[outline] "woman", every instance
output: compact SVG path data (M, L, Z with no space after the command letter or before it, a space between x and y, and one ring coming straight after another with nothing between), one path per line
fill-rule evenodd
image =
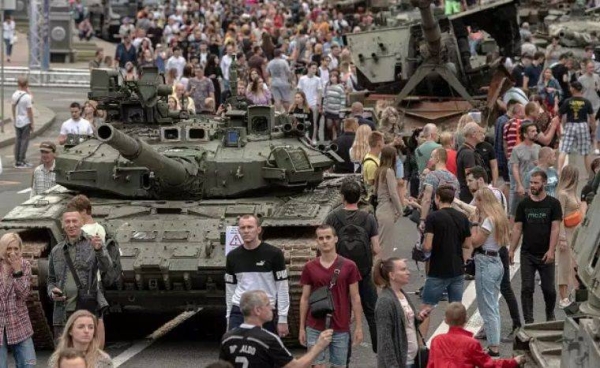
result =
M178 101L173 95L170 95L168 98L168 110L171 111L178 111L180 110L179 106Z
M294 97L294 103L290 107L289 112L295 119L298 124L310 124L313 120L313 115L312 111L307 103L305 94L301 91L297 91Z
M122 78L126 81L134 81L138 79L138 76L135 67L133 63L129 61L125 65L125 74Z
M89 101L89 100L84 103L83 108L83 118L89 121L95 129L101 124L104 122L104 118L99 117L97 109L97 103L94 101Z
M36 363L36 356L32 339L33 331L26 304L30 291L31 269L30 263L22 258L22 241L17 233L6 233L0 239L0 301L0 319L3 325L0 338L0 356L7 360L0 362L0 367L8 367L7 346L11 347L17 368L35 367Z
M578 223L573 224L571 219L575 219L579 216L579 224L584 215L580 211L581 203L577 193L577 188L579 177L579 170L574 166L569 164L562 168L557 188L557 195L560 202L563 215L563 220L560 225L558 248L556 252L556 260L558 268L557 273L557 280L559 296L559 307L563 309L570 305L569 294L569 287L574 285L575 280L573 271L576 266L574 262L572 251L572 241L574 232L577 227Z
M223 77L222 71L219 65L219 60L218 56L214 54L210 54L207 58L207 62L205 67L204 74L213 82L215 99L216 103L219 104L224 103L221 100L221 92L220 81Z
M73 348L84 353L87 365L87 367L94 368L112 368L113 364L109 355L100 349L100 344L97 331L97 319L93 314L86 310L78 310L71 315L67 321L65 327L64 332L60 337L56 351L52 355L49 360L49 366L56 367L61 352L68 348Z
M181 83L184 85L185 90L189 90L188 89L189 80L193 77L193 68L192 64L189 64L189 63L184 66L182 76L179 81Z
M372 131L369 125L365 124L359 126L357 130L356 129L355 139L350 150L350 158L354 165L355 169L355 173L360 173L362 170L361 166L363 160L366 155L370 150L368 138Z
M314 47L314 51L311 57L311 61L316 63L319 65L321 65L321 61L323 57L323 44L319 43L316 43Z
M546 108L551 114L558 112L558 103L562 98L563 92L561 87L558 81L554 78L552 73L552 69L548 67L544 69L544 70L537 85L537 89L538 93L543 100Z
M396 149L390 146L386 146L381 150L380 164L375 173L375 193L377 193L377 198L378 204L375 212L379 228L379 236L382 252L381 257L384 259L391 256L396 244L401 238L400 218L403 213L403 206L398 194L396 175L396 166L397 154Z
M90 41L93 35L94 31L94 30L90 22L89 18L86 17L77 27L79 32L79 41L83 41L85 39L86 41Z
M500 333L500 317L498 297L500 292L500 286L504 270L499 254L500 248L509 244L509 222L504 209L492 191L486 187L478 190L474 195L475 205L479 213L478 222L474 223L471 230L471 238L474 249L475 273L475 282L478 307L483 320L488 344L488 353L493 357L499 356Z
M11 61L12 50L15 37L16 24L10 15L7 15L4 21L3 26L3 41L6 46L6 51L7 63Z
M414 367L414 362L419 349L419 334L417 327L419 323L415 308L403 290L409 283L410 273L405 260L395 257L384 260L379 259L374 263L373 278L375 284L382 288L375 307L375 315L377 330L377 367L388 368Z
M142 61L144 58L144 53L149 50L152 55L153 53L153 49L152 44L149 38L143 38L138 49L138 65L142 63Z
M251 101L253 105L269 105L271 100L271 93L268 87L259 74L258 70L253 68L250 72L249 82L248 86L246 90L246 98Z
M147 49L142 52L139 62L140 71L141 69L145 67L152 67L156 66L156 64L154 56L152 50L148 49Z
M326 131L326 135L325 140L333 140L337 139L338 132L340 121L340 111L345 106L346 102L345 88L339 79L339 74L336 72L331 72L329 78L329 83L328 83L324 93L323 107Z

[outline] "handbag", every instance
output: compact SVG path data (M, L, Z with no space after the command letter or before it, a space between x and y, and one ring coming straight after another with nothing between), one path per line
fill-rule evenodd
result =
M309 297L309 303L311 314L314 318L320 319L325 318L329 314L333 314L335 309L334 304L333 297L331 290L335 285L340 274L343 261L342 257L338 255L338 260L332 277L328 286L323 286L315 290Z
M583 219L583 215L579 209L577 209L564 217L564 223L565 227L570 228L576 227L576 226L580 224Z
M64 249L64 254L67 265L69 269L73 276L76 285L78 290L76 304L76 310L86 310L90 312L95 315L97 311L98 306L97 297L97 290L92 290L91 287L92 282L88 282L88 288L86 289L82 287L81 281L77 273L74 265L69 253L68 249ZM92 275L96 274L95 266L89 271Z
M475 258L470 258L465 262L464 269L465 274L469 275L473 277L475 276L476 270L474 259Z
M416 330L418 335L422 343L422 346L420 346L414 361L415 367L416 368L426 368L428 364L429 354L429 349L427 346L426 341L421 333L419 328L417 326Z

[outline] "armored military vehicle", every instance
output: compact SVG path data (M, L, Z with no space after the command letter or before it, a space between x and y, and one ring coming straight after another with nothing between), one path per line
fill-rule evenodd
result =
M281 248L289 265L291 302L289 324L292 336L297 336L300 288L299 277L303 264L314 255L314 230L331 210L340 204L339 187L342 177L326 177L325 171L333 165L336 154L312 148L303 138L306 127L284 115L276 117L271 106L249 106L246 111L235 110L235 103L223 117L189 117L186 111L169 111L167 100L172 91L155 68L144 69L138 82L121 82L117 71L101 69L92 70L89 98L99 102L99 108L107 111L107 123L98 127L95 138L78 140L72 136L75 145L57 156L55 170L58 186L25 202L8 213L0 222L1 229L19 232L25 241L25 253L34 264L33 294L28 304L35 330L34 339L38 347L52 347L52 337L48 322L50 304L46 292L47 257L52 247L63 238L60 219L67 203L76 193L84 193L91 198L95 217L120 246L123 275L115 287L106 291L112 310L125 313L133 311L170 312L213 307L224 308L224 284L225 250L240 245L239 237L229 237L241 214L254 214L262 220L263 239Z
M520 351L525 351L529 358L529 366L545 368L592 368L600 366L600 214L600 197L597 192L600 182L600 174L597 174L593 182L593 192L588 196L587 200L589 207L586 217L576 232L572 241L575 259L578 266L577 277L580 284L580 289L576 294L575 303L565 309L567 316L566 320L558 321L537 323L526 325L517 333L514 349L516 354Z
M432 6L432 0L410 0L411 5L420 13L419 21L392 27L383 27L371 31L347 34L346 39L351 51L351 58L357 69L358 84L370 92L367 101L391 99L397 102L401 111L421 124L429 122L443 123L460 115L469 109L482 107L486 101L495 100L494 96L509 88L509 77L497 58L490 62L476 64L469 50L468 27L484 30L494 39L494 44L483 43L490 53L497 48L501 55L512 56L519 52L520 39L515 0L501 0L487 3L457 14L446 16L437 14Z

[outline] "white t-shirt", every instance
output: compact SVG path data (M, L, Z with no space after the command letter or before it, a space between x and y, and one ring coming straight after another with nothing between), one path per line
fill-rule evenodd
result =
M3 24L3 37L4 39L12 42L13 37L14 39L15 31L15 24L14 20L9 22L5 21Z
M177 57L173 56L171 56L168 60L166 65L166 69L167 71L173 68L177 69L177 78L181 78L183 74L183 70L186 64L186 59L182 56Z
M485 241L482 245L481 248L486 251L493 251L498 252L503 245L498 243L495 238L495 230L494 225L490 219L486 218L481 225L481 228L489 232L489 234Z
M97 235L101 238L103 243L107 242L106 241L106 232L103 226L96 222L91 224L86 224L82 226L82 230L90 236L94 237L93 236Z
M317 100L319 91L322 91L322 85L321 80L318 76L309 77L308 75L304 75L299 79L297 87L300 90L305 93L308 105L312 108L316 106L319 102Z
M12 97L12 104L16 105L15 126L18 128L23 128L31 123L27 114L27 109L32 108L32 102L31 95L26 92L21 90L17 90Z
M81 118L77 121L75 121L71 118L62 124L60 132L61 135L73 134L78 135L90 135L90 136L94 135L93 127L88 120Z
M233 60L231 56L225 54L222 58L220 65L224 80L229 81L229 70Z

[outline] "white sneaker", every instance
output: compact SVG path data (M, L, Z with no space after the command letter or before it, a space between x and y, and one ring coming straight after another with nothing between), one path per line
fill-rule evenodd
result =
M560 309L564 309L571 305L571 301L567 298L566 298L559 301L559 307Z

